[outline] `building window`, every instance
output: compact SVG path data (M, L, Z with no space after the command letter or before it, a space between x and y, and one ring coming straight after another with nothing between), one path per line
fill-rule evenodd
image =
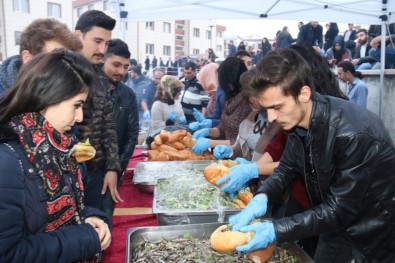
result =
M171 56L171 47L169 46L163 46L163 55L170 56Z
M59 18L61 18L61 6L60 4L52 3L48 3L48 11L47 9L48 13L48 16Z
M176 27L176 29L183 30L184 28L184 26L179 24L177 24Z
M154 44L146 44L146 54L152 54L153 56L154 52Z
M197 55L200 54L199 49L193 49L193 55Z
M216 34L217 38L222 38L223 36L223 32L221 31L217 31Z
M176 46L175 49L177 51L183 51L184 50L182 46Z
M80 17L82 13L82 11L83 11L81 7L77 8L77 17Z
M109 1L108 0L104 0L103 3L103 11L106 11L110 9L109 6Z
M20 31L15 31L15 45L20 45L20 41L21 33Z
M193 35L194 37L199 38L200 36L200 29L196 28L193 28Z
M146 23L146 29L148 30L152 30L153 32L154 28L154 22L153 21L149 21L147 22Z
M184 36L180 35L176 35L176 40L184 40Z
M222 52L222 46L220 45L216 45L216 52Z
M95 5L92 4L88 5L88 10L94 10L94 6Z
M163 25L163 32L167 33L171 33L171 24L167 22L164 22Z
M211 31L207 30L206 31L206 39L211 39Z
M29 0L13 0L13 10L16 12L29 13Z

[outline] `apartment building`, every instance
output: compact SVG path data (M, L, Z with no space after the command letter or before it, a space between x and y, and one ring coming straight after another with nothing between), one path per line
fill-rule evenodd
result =
M0 0L0 61L4 60L8 57L14 55L19 54L19 47L20 35L24 28L34 20L38 18L53 17L60 20L71 28L72 24L72 19L71 15L72 11L72 1L54 0L49 1L41 0Z
M113 37L122 39L128 44L133 58L135 58L142 63L148 55L151 60L154 56L159 60L160 57L165 63L169 58L174 61L176 56L190 56L207 57L207 51L211 46L218 56L223 56L224 48L224 33L227 27L216 25L216 20L183 20L127 22L123 19L120 19L118 15L122 8L118 5L118 1L108 0L75 0L73 3L73 21L75 22L82 13L90 9L102 10L117 20L117 25L113 32Z

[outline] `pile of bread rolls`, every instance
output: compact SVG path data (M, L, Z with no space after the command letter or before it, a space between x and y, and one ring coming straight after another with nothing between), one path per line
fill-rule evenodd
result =
M184 130L178 130L171 132L164 130L162 130L159 134L155 136L153 141L150 146L150 150L148 150L148 155L149 161L173 161L196 160L213 160L213 156L207 151L200 155L194 153L190 150L196 142L196 140L192 138L192 134Z

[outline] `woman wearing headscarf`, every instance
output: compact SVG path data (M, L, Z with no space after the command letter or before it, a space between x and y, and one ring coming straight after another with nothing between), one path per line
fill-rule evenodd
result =
M177 124L186 124L186 119L184 115L180 101L178 99L184 86L180 80L174 76L168 75L164 75L161 79L159 83L152 107L151 112L152 123L153 129L158 129Z
M344 37L339 35L335 37L334 42L332 47L327 50L326 54L326 58L328 62L328 64L332 67L342 61L348 61L352 60L351 51L345 47Z

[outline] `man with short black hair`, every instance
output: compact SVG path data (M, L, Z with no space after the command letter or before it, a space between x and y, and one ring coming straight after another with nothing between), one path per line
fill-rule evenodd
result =
M151 117L150 111L153 103L153 99L155 95L155 87L153 83L149 78L142 74L141 67L137 66L132 67L130 74L133 82L133 88L136 94L137 98L139 117L140 128L144 120L149 120Z
M208 103L209 98L204 90L202 86L199 82L196 76L197 72L196 71L197 65L193 62L186 62L183 72L185 79L185 85L184 90L181 95L181 103L184 113L188 123L196 121L193 115L193 109L195 108L204 114Z
M371 48L370 43L371 39L368 37L368 33L366 29L361 29L356 32L357 40L356 38L357 44L355 50L355 55L352 57L355 58L351 61L355 68L361 70L368 70L372 68L372 67L376 62L373 58L369 56L369 52Z
M108 88L102 85L97 77L94 81L92 90L83 106L84 114L84 120L78 124L79 137L81 141L89 140L92 145L96 150L96 156L91 160L87 162L86 161L88 172L84 179L84 185L85 203L90 206L100 209L107 214L110 219L112 215L113 202L121 202L123 201L118 192L117 185L118 178L121 168L119 160L117 138L113 110L113 105ZM75 27L75 33L79 38L83 44L83 48L81 52L93 65L97 73L100 73L101 69L99 65L102 61L107 50L116 21L101 11L95 10L89 10L80 16ZM108 201L107 195L111 195L112 200Z

